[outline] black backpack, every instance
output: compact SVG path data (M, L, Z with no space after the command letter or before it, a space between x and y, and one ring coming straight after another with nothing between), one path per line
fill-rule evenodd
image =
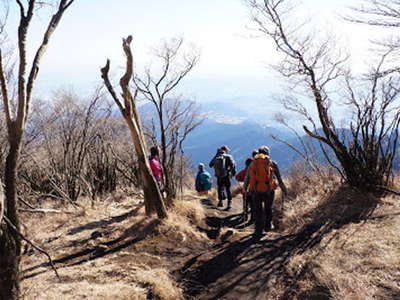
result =
M221 155L216 156L214 162L214 166L215 176L218 178L226 177L228 175L228 171L226 167L226 156L223 154L219 154Z

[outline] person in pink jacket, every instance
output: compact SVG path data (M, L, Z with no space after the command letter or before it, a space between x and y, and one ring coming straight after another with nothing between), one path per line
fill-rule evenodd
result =
M163 170L160 161L159 156L159 152L157 147L154 146L150 148L150 156L149 160L150 166L153 176L155 179L161 190L162 190L163 178Z

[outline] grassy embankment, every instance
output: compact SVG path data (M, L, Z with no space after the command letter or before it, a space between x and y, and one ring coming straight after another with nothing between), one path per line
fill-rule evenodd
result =
M105 299L146 299L150 296L161 299L183 299L183 286L178 285L171 273L197 253L204 252L215 242L208 239L206 234L199 231L199 227L205 227L204 221L205 215L216 211L207 212L196 196L188 194L184 199L178 202L167 220L162 221L145 217L141 201L134 197L111 197L93 207L83 205L78 211L67 207L60 208L69 213L38 215L23 213L28 234L37 243L49 251L55 261L62 280L58 280L48 266L41 266L47 260L40 254L29 249L25 253L22 265L22 291L25 299ZM281 205L278 195L275 205L276 215L281 214L279 229L274 235L279 236L298 233L309 228L317 228L311 240L314 244L296 252L285 267L292 284L291 298L306 299L317 297L339 299L395 299L400 296L400 200L391 195L380 199L341 186L334 176L319 176L299 171L291 174L289 179L290 193L284 204L284 211L280 212ZM250 232L235 230L229 239L237 240ZM48 201L45 206L54 208L58 204Z

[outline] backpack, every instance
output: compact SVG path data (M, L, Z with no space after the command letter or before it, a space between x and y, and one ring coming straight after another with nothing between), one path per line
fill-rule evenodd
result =
M237 175L236 173L235 179L239 182L244 182L247 171L246 167L245 169L241 170Z
M205 191L207 191L211 189L212 183L212 179L209 173L208 172L204 172L200 174L200 183Z
M273 191L278 187L274 179L274 172L272 160L268 156L263 154L258 154L255 158L251 164L249 168L250 168L249 174L250 176L249 189L254 191L261 192Z
M226 168L226 158L224 154L219 154L221 155L216 156L214 162L214 166L215 176L218 178L222 178L227 176L228 174L228 172Z

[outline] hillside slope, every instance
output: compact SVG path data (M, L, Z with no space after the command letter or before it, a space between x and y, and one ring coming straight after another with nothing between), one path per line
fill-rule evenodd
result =
M42 215L23 213L28 235L50 252L58 269L62 281L56 278L45 257L26 246L22 264L22 286L24 299L118 299L362 299L400 299L400 201L389 196L379 200L339 185L335 178L303 177L301 183L298 178L291 182L289 198L283 203L278 195L274 205L274 222L278 229L265 235L260 241L252 239L252 227L244 222L241 214L241 198L237 195L232 212L216 208L214 198L202 199L188 193L183 201L179 201L167 220L161 221L144 216L142 204L140 198L116 196L92 207L83 205L78 211L67 207L61 208L67 213ZM59 204L48 202L46 206L60 208Z

